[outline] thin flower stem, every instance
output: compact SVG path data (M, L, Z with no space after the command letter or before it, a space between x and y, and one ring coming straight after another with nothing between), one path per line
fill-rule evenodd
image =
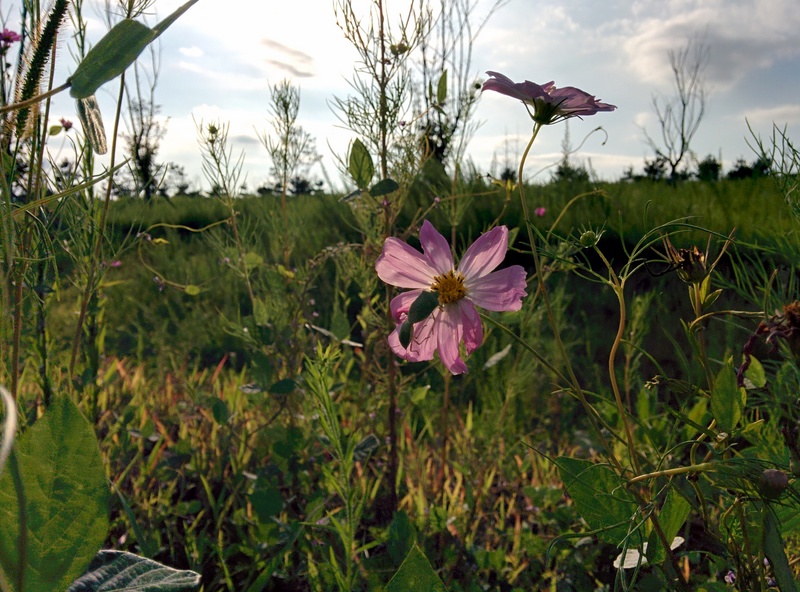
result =
M631 485L640 482L660 477L672 476L689 473L697 473L706 471L715 468L715 462L706 462L698 464L682 467L678 467L670 469L666 469L636 476L628 480L626 484Z
M83 326L85 322L88 306L96 288L95 284L103 244L103 232L106 224L111 198L111 192L113 185L113 175L107 179L105 198L98 227L95 229L93 239L94 241L92 255L90 259L86 285L82 299L72 349L69 367L69 377L75 378L74 371L80 349ZM125 89L125 73L123 72L120 77L119 90L115 115L111 148L109 158L109 169L114 170L116 161L117 139Z
M526 160L532 146L542 126L541 124L535 122L531 137L521 157L518 172L518 179L522 212L528 236L540 293L546 309L558 350L561 355L569 376L568 384L571 384L576 396L589 416L590 424L595 436L606 452L608 458L620 474L624 472L623 468L614 454L608 441L597 426L594 409L587 400L573 369L560 336L560 331L556 323L552 308L544 281L543 271L531 226L530 218L524 192L523 172Z
M627 319L627 313L624 295L624 281L620 281L609 262L600 249L595 245L594 249L601 259L609 272L611 285L618 300L620 315L617 333L611 347L608 360L608 371L612 389L620 418L624 425L630 461L635 474L639 469L632 429L628 411L623 403L615 371L616 355L622 339Z
M10 111L17 110L31 106L51 97L60 92L67 89L72 85L69 81L46 92L23 101L0 107L0 113L4 113Z

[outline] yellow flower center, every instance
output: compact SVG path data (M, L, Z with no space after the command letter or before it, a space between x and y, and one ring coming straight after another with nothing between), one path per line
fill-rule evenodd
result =
M431 289L438 292L438 296L440 305L444 305L454 303L465 297L467 293L464 283L465 279L463 275L452 270L445 274L436 276L432 285Z

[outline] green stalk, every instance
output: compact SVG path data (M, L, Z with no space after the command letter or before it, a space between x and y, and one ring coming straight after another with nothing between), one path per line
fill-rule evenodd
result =
M596 423L596 415L593 408L586 398L570 362L558 328L544 281L542 265L538 253L533 232L531 226L529 213L524 192L523 172L526 160L532 146L542 126L541 124L535 123L531 137L521 158L518 170L518 177L521 205L524 221L529 239L530 247L533 258L539 290L541 294L555 338L557 347L568 373L569 381L578 399L589 417L591 428L595 436L606 451L608 460L614 465L620 475L624 473L624 469L614 455L612 449Z

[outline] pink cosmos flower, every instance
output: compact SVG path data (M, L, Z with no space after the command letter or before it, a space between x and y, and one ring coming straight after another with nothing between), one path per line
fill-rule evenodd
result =
M615 111L616 106L599 102L594 96L574 87L556 88L552 81L540 86L527 80L522 83L516 83L500 73L488 71L489 78L483 85L482 90L492 90L520 100L524 103L533 120L540 125L546 125L555 123L564 119L593 115L601 111Z
M491 311L515 311L520 309L526 292L526 271L518 265L494 271L504 258L508 247L508 229L504 226L497 227L479 237L467 250L456 268L447 240L426 220L420 231L422 253L394 237L387 238L376 266L377 274L384 282L397 287L411 289L394 298L391 303L391 314L398 326L387 339L392 351L401 358L411 361L431 361L436 350L446 368L455 375L468 371L460 355L459 344L463 341L466 353L471 353L481 344L483 337L482 324L475 305ZM438 295L438 299L432 312L411 326L410 340L403 346L402 329L408 318L410 309L423 293Z
M7 49L12 44L21 40L21 36L14 31L4 28L0 35L0 48Z

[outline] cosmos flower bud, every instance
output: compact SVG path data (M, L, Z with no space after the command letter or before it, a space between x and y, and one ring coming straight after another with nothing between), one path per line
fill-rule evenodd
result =
M776 469L765 469L759 477L759 483L758 485L760 493L766 498L771 499L777 499L787 489L789 484L788 475L783 471Z

